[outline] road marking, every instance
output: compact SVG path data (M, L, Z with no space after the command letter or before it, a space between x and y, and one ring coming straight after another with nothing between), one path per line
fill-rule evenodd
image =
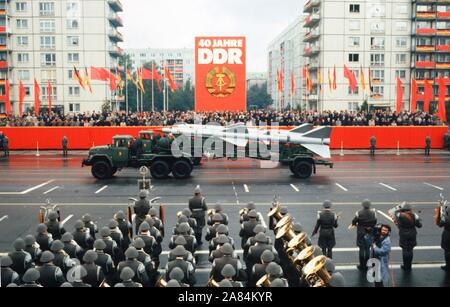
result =
M68 217L61 222L61 226L62 226L73 217L73 215L69 215Z
M439 268L445 263L437 263L439 264L433 263L429 263L431 264L414 264L412 265L413 269L422 269L435 268ZM338 265L335 267L336 271L345 271L356 270L356 264L354 265ZM397 264L393 265L389 265L390 269L397 269L395 270L401 269L401 265L400 264Z
M236 205L238 205L239 207L240 203L238 195L235 184L234 185L234 181L232 181L232 185L236 200L236 204L233 204L233 206Z
M41 184L28 189L21 192L0 192L0 195L24 195L29 193L33 191L43 187L55 181L56 180L50 180Z
M397 191L398 190L388 185L383 183L379 183L380 185L385 187L393 191Z
M51 189L43 193L43 195L46 195L59 188L61 187L58 186L56 186Z
M105 186L95 192L95 194L99 194L100 193L109 187L106 185Z
M293 184L289 185L297 192L301 191Z
M341 189L346 192L348 192L348 189L344 187L338 183L336 183L336 187L337 186Z
M376 211L383 216L391 222L394 223L393 219L388 215L383 212L379 210Z
M244 189L246 193L249 193L250 192L248 187L247 184L242 185L244 186Z
M258 215L263 226L267 229L267 226L265 221L264 218L260 212L258 212Z
M1 219L0 217L0 222L2 222L4 220L8 218L8 216L7 215L3 216Z
M441 191L444 191L444 188L430 184L431 183L424 182L425 185L432 187Z

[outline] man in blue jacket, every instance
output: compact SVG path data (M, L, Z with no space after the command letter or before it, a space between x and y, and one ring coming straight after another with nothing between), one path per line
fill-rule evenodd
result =
M389 264L391 248L391 240L390 236L391 232L391 227L388 225L382 225L375 228L373 234L365 237L369 242L371 241L371 257L380 260L380 275L378 280L375 280L375 287L382 287L389 282L390 275L389 274Z

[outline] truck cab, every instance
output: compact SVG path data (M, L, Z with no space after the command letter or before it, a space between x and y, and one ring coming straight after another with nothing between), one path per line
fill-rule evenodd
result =
M143 154L145 154L152 153L154 146L153 140L154 134L154 132L152 131L140 131L139 134L139 139L142 141L143 145Z

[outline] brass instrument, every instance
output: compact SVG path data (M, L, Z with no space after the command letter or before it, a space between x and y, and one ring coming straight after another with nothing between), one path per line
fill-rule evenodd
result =
M269 275L267 274L265 275L261 278L260 278L256 284L257 287L270 287L271 283L269 279Z
M107 282L105 278L99 286L99 288L106 288L111 287Z
M318 256L309 262L302 270L303 274L305 275L305 279L310 286L311 287L326 287L331 279L331 275L329 273L326 268L326 256Z
M210 217L212 217L215 213L216 215L216 210L214 209L209 209L207 212L207 216Z
M178 219L183 215L182 212L183 211L179 211L178 213L177 211L177 219Z
M162 276L161 276L156 283L155 286L156 287L158 288L167 287L167 282L164 280Z
M287 248L286 253L291 262L294 263L294 262L296 258L296 256L294 256L294 255L296 251L296 247L290 247L292 248Z
M314 259L315 252L317 248L316 246L311 246L302 250L295 259L294 262L294 263L299 270L300 273L301 271L301 269L305 266L312 260Z
M448 205L448 201L444 198L443 194L440 194L440 199L438 203L438 206L435 210L434 218L435 224L439 226L439 225L441 222L445 222L446 218L446 212Z
M274 218L277 222L283 219L284 216L280 213L280 206L278 203L276 206L271 209L268 215L269 218Z
M293 219L290 215L288 215L284 217L276 224L275 229L276 230L280 228L281 228L287 224L288 224L292 223Z
M208 281L207 286L208 287L213 287L217 288L220 287L219 283L214 280L212 276Z
M240 210L239 213L239 214L241 217L248 214L249 213L249 209L248 208L244 208Z

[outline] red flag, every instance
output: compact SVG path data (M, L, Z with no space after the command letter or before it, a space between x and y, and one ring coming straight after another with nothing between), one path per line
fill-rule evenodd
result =
M5 108L6 114L11 114L11 108L10 91L10 84L8 79L6 79L5 90L6 99L5 102Z
M116 76L112 73L108 71L109 73L108 80L109 78L110 84L110 89L111 91L115 91L117 88L117 80Z
M156 80L156 83L160 92L162 92L161 83L160 85L162 78L162 77L159 73L155 68L154 62L153 64L152 62L152 72L154 80Z
M48 86L47 84L48 90L48 110L49 114L51 113L52 105L52 86L49 80L48 82Z
M95 80L106 81L109 79L109 74L110 74L106 69L100 68L96 68L92 66L91 67L91 80Z
M401 112L403 104L403 84L400 78L398 76L397 81L397 100L396 111L398 115Z
M292 71L291 74L291 95L293 96L295 92L295 80L294 71Z
M337 88L337 77L336 66L334 66L333 79L333 89L336 90Z
M172 92L174 92L174 91L177 87L172 76L171 75L170 71L166 66L165 69L165 76L168 81L169 81L170 87Z
M446 107L445 102L447 87L446 88L446 83L443 77L441 76L439 79L439 95L438 112L435 114L443 121L441 122L446 122L447 118L446 113Z
M430 81L426 79L425 81L424 90L424 107L423 111L427 113L431 112L430 111L430 104L433 97L433 86L428 82Z
M303 79L306 79L306 69L304 66L302 70L302 75Z
M145 80L152 80L154 79L152 71L147 69L143 67L142 68L142 79Z
M356 77L352 71L351 72L345 64L344 66L344 77L348 79L351 90L354 94L355 91L356 93L357 83Z
M411 105L410 112L415 113L417 109L417 97L418 87L417 82L414 78L412 81L411 92Z
M23 109L23 105L24 99L26 95L26 91L24 86L22 82L23 81L20 81L19 90L19 116L22 117Z
M39 115L40 107L40 88L38 83L36 79L34 79L34 111L35 115Z

